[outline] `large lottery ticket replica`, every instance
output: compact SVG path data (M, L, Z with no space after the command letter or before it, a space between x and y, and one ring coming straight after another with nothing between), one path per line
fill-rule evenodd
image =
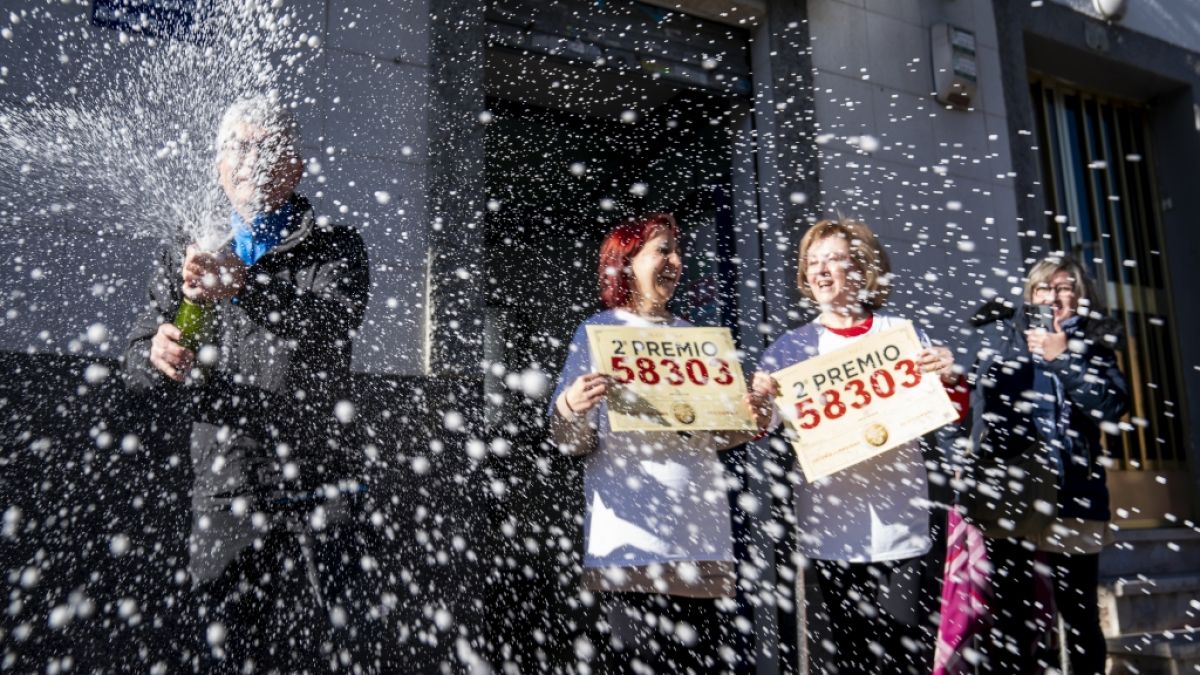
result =
M792 443L806 478L811 481L832 474L897 447L959 418L937 375L921 373L914 359L922 347L911 323L906 321L892 328L867 336L840 350L812 358L772 374L781 386L777 401L792 435Z
M587 326L592 359L598 371L611 376L616 386L610 388L607 398L610 427L617 432L641 431L752 430L754 423L743 401L746 385L730 331L723 328L636 328L625 326Z

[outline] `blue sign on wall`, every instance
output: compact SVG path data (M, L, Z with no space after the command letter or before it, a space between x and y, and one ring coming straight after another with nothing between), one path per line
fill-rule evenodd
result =
M190 33L200 4L200 0L94 0L92 8L92 22L97 25L153 36L179 37Z

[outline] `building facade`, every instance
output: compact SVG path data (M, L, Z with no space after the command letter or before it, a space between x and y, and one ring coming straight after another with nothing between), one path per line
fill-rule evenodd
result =
M294 87L310 171L301 186L319 213L360 228L371 252L373 297L355 353L363 452L379 484L394 587L387 600L400 658L415 671L483 662L529 671L573 662L578 616L577 469L542 443L545 378L554 378L576 323L595 309L595 253L608 225L627 212L672 210L684 226L688 261L681 309L698 322L731 327L750 364L775 335L808 319L795 287L795 249L809 221L835 212L861 219L881 234L896 271L894 308L965 354L963 321L984 298L1012 294L1029 265L1054 250L1083 258L1130 337L1121 363L1134 388L1134 411L1109 438L1117 543L1103 558L1105 618L1113 658L1146 670L1196 658L1177 629L1195 624L1196 566L1200 355L1189 292L1200 280L1190 257L1200 246L1190 222L1200 207L1200 10L1191 1L1131 2L1123 15L1104 16L1087 0L1024 3L993 0L558 0L352 2L305 0L288 5L309 44ZM112 235L62 211L22 202L18 192L4 204L1 347L9 376L2 405L24 421L4 440L12 476L49 480L46 468L26 461L41 437L75 471L77 446L137 423L134 416L77 389L87 364L111 362L140 299L155 242ZM805 584L788 525L788 454L766 446L736 452L727 461L738 488L739 611L751 627L744 648L747 672L792 672L821 628L802 612ZM102 3L71 4L18 2L0 50L0 105L15 110L105 85L107 72L134 67L119 56L128 32L105 22ZM65 637L46 636L32 608L5 621L8 632L31 626L6 654L69 654ZM176 476L155 457L145 430L142 453L117 457L116 474ZM63 544L61 595L90 584L78 569L94 554ZM169 579L171 552L154 552L169 527L143 523L139 541ZM20 570L50 539L40 530L18 539ZM79 496L57 491L54 498L23 498L21 513L33 514ZM94 631L144 642L147 623ZM84 519L72 526L81 539L112 525ZM73 424L57 429L50 408L72 410ZM85 501L101 503L106 484L92 482ZM103 381L92 388L117 401L120 388ZM23 402L35 382L50 392ZM120 509L115 521L143 522Z

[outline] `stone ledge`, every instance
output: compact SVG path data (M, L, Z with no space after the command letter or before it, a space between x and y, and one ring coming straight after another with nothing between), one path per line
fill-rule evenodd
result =
M1114 655L1132 655L1142 657L1153 657L1176 660L1191 660L1200 659L1200 630L1179 630L1125 635L1107 638L1108 653Z
M1118 577L1101 580L1101 587L1111 591L1114 596L1121 597L1200 591L1200 573L1186 573L1174 575L1161 575L1150 577L1139 575L1139 578Z
M1117 543L1128 542L1163 541L1188 540L1200 540L1200 532L1188 527L1180 526L1178 527L1162 527L1142 529L1122 529L1114 532L1114 536Z
M1200 573L1200 533L1190 528L1173 527L1138 530L1115 531L1115 543L1100 553L1100 574L1102 580L1155 578Z

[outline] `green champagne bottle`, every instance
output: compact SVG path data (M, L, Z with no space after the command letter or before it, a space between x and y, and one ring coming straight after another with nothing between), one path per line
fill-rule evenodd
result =
M181 331L180 344L193 352L197 352L202 345L210 343L215 339L215 333L217 314L215 305L195 303L184 297L179 307L174 320L174 325Z

